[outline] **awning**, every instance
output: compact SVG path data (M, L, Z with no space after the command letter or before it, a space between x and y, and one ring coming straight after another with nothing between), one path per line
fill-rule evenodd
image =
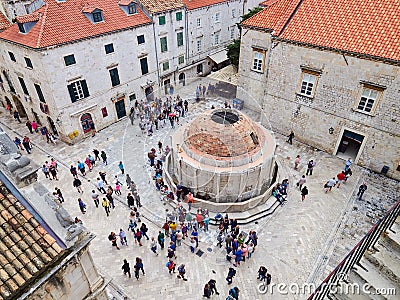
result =
M208 56L211 60L212 60L217 64L219 64L229 59L227 56L227 49L226 51L225 49Z

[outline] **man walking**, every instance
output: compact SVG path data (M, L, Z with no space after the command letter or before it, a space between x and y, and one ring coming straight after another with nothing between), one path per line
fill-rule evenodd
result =
M107 165L107 156L105 152L103 151L102 150L100 155L102 159L104 164Z
M119 168L122 174L124 174L124 166L121 160L118 165Z
M96 208L98 208L99 204L99 195L94 191L96 190L92 190L92 194L91 196L93 201L94 201Z
M357 195L359 198L359 200L362 200L362 197L364 193L367 189L367 186L364 181L360 186Z
M105 198L103 198L102 203L102 207L104 207L107 217L109 216L110 212L110 206L109 201Z
M315 165L316 164L312 161L314 160L311 160L308 162L306 175L308 176L309 174L311 177L313 170L313 169Z
M291 144L292 146L292 141L294 137L295 136L293 131L292 130L288 136L288 138L287 142Z
M124 275L128 274L129 278L131 278L130 268L129 264L126 259L124 259L122 268Z
M328 190L331 191L333 186L337 185L336 184L336 181L334 177L328 181L325 185L324 187L326 188L325 193L329 192L328 191Z
M104 181L102 179L98 178L97 178L98 182L97 180L97 186L98 190L104 194L106 194L106 191L104 187Z

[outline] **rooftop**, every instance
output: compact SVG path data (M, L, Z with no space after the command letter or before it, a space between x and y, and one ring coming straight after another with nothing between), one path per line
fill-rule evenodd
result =
M156 13L181 8L185 7L184 6L183 0L140 0L140 3L147 8L147 10L151 13Z
M226 0L183 0L189 11L190 10L213 5L225 2L229 2Z
M53 236L55 234L45 229L46 226L39 221L36 217L32 215L33 211L29 210L11 193L7 189L1 181L0 184L0 300L13 298L22 290L28 287L42 272L47 267L57 260L63 251L62 245L59 245Z
M46 0L45 4L30 15L22 16L18 17L18 20L24 21L28 20L36 22L32 29L27 33L20 33L17 24L14 24L9 28L0 33L0 39L9 41L33 48L43 48L51 46L63 44L116 31L123 30L151 23L151 20L137 7L137 14L127 15L118 4L120 0L109 0L105 1L99 0L91 0L84 2L77 0L70 0L63 2L57 2L54 0ZM87 11L96 8L100 9L103 15L104 21L93 23L86 17L83 11Z
M9 21L1 11L0 12L0 31L2 31L11 26L11 23Z
M398 16L400 9L400 1L394 0L377 1L373 0L333 0L329 1L321 0L270 0L262 3L266 8L257 14L243 22L243 25L272 31L274 36L284 40L302 43L308 45L344 51L356 54L362 54L378 58L400 61L400 20Z

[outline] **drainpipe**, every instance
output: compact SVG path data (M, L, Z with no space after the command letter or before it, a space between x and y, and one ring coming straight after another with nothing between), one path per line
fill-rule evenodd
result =
M186 41L185 45L186 49L185 66L189 65L188 64L189 54L189 36L188 23L188 19L187 15L189 12L187 8L185 6L184 10L185 14L185 37Z
M157 46L157 42L155 30L155 25L153 15L152 18L152 24L153 30L154 44L156 60L156 66L157 74L158 86L161 87L160 82L159 64L158 55Z

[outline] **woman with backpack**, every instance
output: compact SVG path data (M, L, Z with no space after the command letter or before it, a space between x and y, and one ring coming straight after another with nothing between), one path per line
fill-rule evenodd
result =
M142 245L141 241L142 235L139 229L138 228L135 234L135 242L137 241L138 244L139 242L139 246L143 246Z

